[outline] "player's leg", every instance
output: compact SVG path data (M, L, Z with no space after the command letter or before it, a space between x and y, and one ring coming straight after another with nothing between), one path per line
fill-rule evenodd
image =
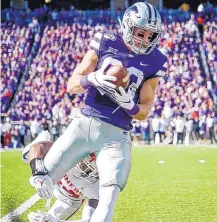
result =
M94 212L98 205L99 195L99 179L97 182L90 184L84 187L82 191L84 196L88 197L87 203L86 204L83 209L82 216L82 220L87 221L89 222Z
M57 199L54 204L48 212L31 212L28 216L30 222L39 222L48 220L52 222L62 222L69 219L71 216L75 214L82 204L84 200L73 199L69 198L56 189L55 196ZM78 221L83 222L89 222L94 211L97 206L98 202L98 200L92 199L88 200L87 201L87 202L83 209L82 216L82 220L78 220Z
M94 212L97 207L98 203L98 200L96 199L89 199L84 207L82 213L82 220L88 222L90 221L92 216Z
M49 210L48 213L52 215L53 217L57 219L66 220L76 213L81 206L83 202L83 200L78 198L73 198L61 188L57 186L56 187L54 194L56 198L57 199L53 205Z
M78 209L79 209L82 204L82 201L80 200L74 201L71 205L67 203L62 201L62 200L57 199L48 212L48 214L52 215L53 217L57 219L66 220L76 213Z
M40 211L36 212L30 212L32 213L28 214L28 218L30 222L40 222L44 221L55 222L63 222L69 218L76 213L78 209L79 209L83 202L83 200L75 199L73 200L68 198L59 192L58 195L55 195L57 199L53 205L48 212L44 212Z
M53 183L55 183L59 180L73 167L80 161L84 159L89 153L88 135L88 131L91 120L90 118L86 118L79 115L74 118L63 134L63 135L58 138L51 148L47 154L44 159L44 165L48 171L48 175L52 178Z
M111 222L115 206L119 192L125 187L129 174L131 166L131 141L129 133L125 131L121 131L120 129L114 128L111 132L109 136L108 141L112 141L106 143L100 152L97 158L97 165L99 173L100 180L99 195L99 203L91 219L91 222Z

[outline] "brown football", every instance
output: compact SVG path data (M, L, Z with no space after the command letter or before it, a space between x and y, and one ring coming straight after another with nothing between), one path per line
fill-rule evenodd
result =
M129 74L127 70L124 66L120 65L114 65L112 66L107 70L106 75L109 75L114 76L118 79L117 80L113 82L114 81L110 81L115 84L117 88L115 89L117 89L121 86L126 89L128 86L130 78Z

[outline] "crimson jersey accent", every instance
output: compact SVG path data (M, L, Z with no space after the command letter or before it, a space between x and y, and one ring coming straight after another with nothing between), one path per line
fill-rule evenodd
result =
M61 180L57 182L57 185L69 194L70 197L78 199L76 198L79 198L81 195L82 197L82 194L72 183L69 179L67 175L65 175Z

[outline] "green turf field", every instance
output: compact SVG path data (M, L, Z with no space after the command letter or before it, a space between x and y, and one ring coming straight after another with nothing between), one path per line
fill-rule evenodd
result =
M156 148L146 146L132 149L133 157L133 164L128 184L124 191L120 195L118 203L116 207L113 222L144 222L148 221L167 222L210 222L217 221L217 149L199 147L190 148L160 147ZM30 170L27 165L21 162L21 152L3 152L1 165L2 175L1 185L2 187L2 216L16 208L35 193L28 183L28 179L30 174ZM33 210L45 210L45 201L39 201L32 208L15 220L15 221L27 222L27 213ZM164 160L165 164L159 164L158 160ZM204 164L197 162L202 159L206 161ZM79 219L80 213L74 218Z

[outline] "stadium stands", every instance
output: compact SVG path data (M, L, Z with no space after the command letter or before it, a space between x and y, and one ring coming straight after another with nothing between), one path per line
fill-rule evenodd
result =
M33 41L33 34L31 31L31 29L26 26L22 25L18 25L15 23L10 22L8 23L2 23L2 33L1 37L2 49L2 60L1 58L2 64L2 74L1 97L2 95L1 102L2 100L1 112L6 112L17 86L18 86L19 79L24 71L27 65L30 54Z
M82 14L73 9L66 11L50 11L47 16L48 9L45 6L32 12L26 13L19 13L16 11L7 10L3 11L2 37L2 76L1 97L2 105L1 110L4 116L10 117L6 123L1 125L2 136L10 134L19 141L21 140L21 134L19 133L20 121L24 119L26 128L25 129L27 135L31 135L31 131L30 126L32 121L40 121L45 118L48 122L50 131L57 123L65 127L69 121L69 117L73 113L75 108L82 106L83 95L69 96L66 92L66 86L67 80L76 66L82 59L88 48L89 43L95 32L102 31L106 29L118 32L120 28L119 24L112 19L108 11L98 11L91 19L89 16L91 12L82 12ZM167 75L161 79L158 89L155 103L149 116L150 120L153 119L155 114L159 116L165 116L168 123L167 128L173 137L176 132L176 122L177 116L183 116L186 123L189 118L196 122L198 117L197 139L200 136L199 131L201 131L207 119L208 115L214 119L213 126L217 124L213 98L208 94L206 74L203 67L199 50L199 45L205 47L208 57L207 61L214 80L217 82L217 78L216 31L216 20L212 17L207 21L204 27L204 36L202 42L197 35L198 30L195 17L188 12L172 11L166 10L161 13L164 22L162 38L159 46L160 50L168 56L169 63ZM28 77L21 87L16 91L18 85L26 67L28 72ZM9 122L13 123L9 131L4 125ZM12 97L14 96L13 102L14 106L10 106ZM120 17L122 12L120 11L116 18ZM217 95L217 85L214 91ZM36 134L42 129L38 128ZM182 16L184 12L186 16ZM41 38L39 34L41 30ZM10 146L7 142L6 146ZM136 125L138 129L138 123Z

